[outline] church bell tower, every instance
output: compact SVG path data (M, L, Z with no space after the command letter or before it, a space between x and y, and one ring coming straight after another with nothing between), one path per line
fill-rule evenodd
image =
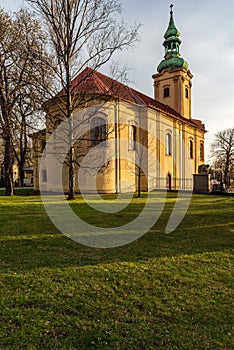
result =
M165 48L165 53L164 58L160 63L157 68L158 73L153 75L154 83L154 98L158 101L168 105L184 117L191 120L191 89L192 85L191 81L193 76L188 68L188 64L180 55L180 43L181 45L180 33L176 27L174 22L173 11L173 5L171 5L170 18L169 25L164 36L165 41L162 43Z

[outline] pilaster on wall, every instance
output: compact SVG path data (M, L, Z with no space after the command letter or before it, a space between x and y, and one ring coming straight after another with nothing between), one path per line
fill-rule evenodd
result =
M185 167L185 159L186 153L185 136L185 126L186 125L182 124L180 126L180 178L181 180L180 189L184 190L185 188L185 172L186 174Z
M156 188L160 188L160 180L161 174L159 165L161 161L161 151L160 153L161 145L161 125L160 114L161 113L157 112L156 117L156 157L157 161L156 174Z

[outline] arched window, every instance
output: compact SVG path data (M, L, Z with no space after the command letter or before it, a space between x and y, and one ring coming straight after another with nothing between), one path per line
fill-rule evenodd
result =
M193 142L191 139L189 142L189 158L192 159L193 159Z
M165 87L164 90L164 97L169 97L170 93L170 91L169 87Z
M188 100L189 96L189 91L187 87L185 89L185 96Z
M172 140L171 133L168 132L166 135L166 155L171 155L172 153Z
M105 142L106 140L106 123L105 119L100 117L96 117L91 120L90 133L90 137L91 145L94 146L102 142Z
M200 142L200 161L204 161L204 146L203 142Z
M136 148L136 127L134 125L130 125L129 128L129 150L135 150Z
M167 52L171 52L171 44L169 43L167 47Z
M173 51L176 52L178 51L178 45L175 43L173 43Z

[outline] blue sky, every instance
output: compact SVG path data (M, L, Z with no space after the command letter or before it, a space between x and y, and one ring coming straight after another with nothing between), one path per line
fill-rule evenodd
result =
M174 16L176 25L180 32L182 41L181 48L182 57L188 61L190 70L194 76L193 81L192 95L193 117L197 119L202 119L208 131L206 135L206 161L209 161L208 149L215 133L223 129L234 127L234 43L233 39L234 25L233 17L234 11L234 0L174 0ZM141 34L141 40L136 47L118 55L115 59L131 68L129 72L129 79L133 81L132 86L136 89L148 95L153 96L153 81L151 77L156 71L156 67L163 57L164 51L162 44L164 34L168 25L171 0L147 0L143 1L129 0L123 0L123 17L130 24L137 22L142 23ZM0 6L9 11L16 11L24 4L24 0L0 0Z

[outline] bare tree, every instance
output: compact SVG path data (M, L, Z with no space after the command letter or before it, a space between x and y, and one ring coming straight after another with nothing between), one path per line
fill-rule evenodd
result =
M29 135L33 133L43 126L41 114L41 101L43 101L43 97L35 88L31 86L28 86L22 89L21 93L18 98L13 110L13 146L14 154L16 161L18 165L20 186L24 186L24 168L27 162L31 166L32 158L32 143Z
M73 135L73 124L72 119L74 110L79 106L87 104L87 96L83 95L78 95L75 90L78 87L72 87L72 81L74 77L88 66L95 70L99 68L110 60L115 52L133 45L137 40L139 25L136 25L128 29L126 23L117 20L118 16L121 12L121 3L117 0L27 0L40 15L43 19L48 29L50 36L51 51L56 59L56 63L53 67L58 82L57 89L62 89L63 93L60 96L59 105L63 116L70 122L69 152L68 156L69 160L69 190L68 199L74 199L74 158ZM87 79L87 75L78 83L81 85L83 81ZM95 96L88 96L89 100ZM89 71L88 75L93 74Z
M24 186L24 168L26 160L27 154L29 151L28 143L27 128L27 110L23 108L23 103L20 95L19 99L18 104L19 102L19 108L14 108L14 113L13 136L13 144L14 156L18 164L20 186Z
M12 18L0 8L0 10L0 100L0 123L2 130L4 150L4 160L6 191L6 195L12 195L14 190L13 185L13 166L15 158L14 153L13 141L14 119L17 105L22 94L24 95L26 87L36 88L40 79L44 80L46 75L42 63L41 59L36 59L34 53L37 52L38 57L46 55L44 50L46 39L45 35L40 26L39 22L26 10L21 10Z
M223 180L226 185L230 184L229 183L229 173L234 164L234 128L232 128L225 130L221 131L216 134L215 135L214 141L211 145L211 154L213 161L214 165L218 166L218 168L222 171L223 175Z
M1 126L0 124L0 187L4 187L5 186L4 175L4 153L3 140L2 142L3 138Z

